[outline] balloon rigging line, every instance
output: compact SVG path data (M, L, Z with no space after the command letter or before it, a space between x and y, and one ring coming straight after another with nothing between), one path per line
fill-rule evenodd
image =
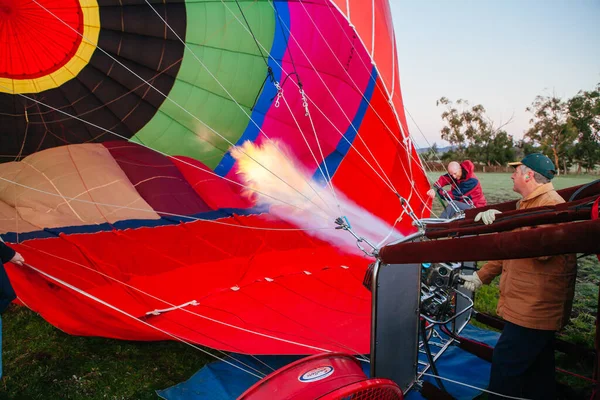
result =
M307 15L334 57L338 63L346 73L352 83L367 103L369 108L372 109L379 120L390 134L398 143L401 147L405 149L409 158L422 167L422 160L419 158L415 158L409 148L398 138L393 133L391 129L364 95L348 71L343 66L337 55L333 50L327 41L319 28L304 5L303 1L300 1ZM337 19L331 8L330 10L336 21L351 45L353 43L346 33L343 27ZM354 126L353 127L357 134L373 158L376 160L376 158L371 152L368 146L364 141ZM402 126L395 110L390 100L389 102L396 117L401 133L403 130ZM433 210L427 205L427 201L422 198L417 191L417 195L420 201L424 204L426 208L433 212ZM401 164L406 175L412 183L412 165L409 165L411 172L410 177L403 164ZM360 62L364 66L366 71L369 72L369 69L362 59L363 58L359 57ZM390 98L389 94L384 93L382 88L378 87L379 92ZM375 78L372 77L368 78L376 84ZM356 36L362 43L362 40L358 34ZM352 28L354 27L348 19L348 22ZM376 66L373 60L372 65ZM412 197L412 190L410 195ZM296 42L299 47L301 46Z
M419 164L421 160L414 158L411 151L394 135L392 131L387 124L375 109L370 102L364 95L360 89L347 70L343 66L341 62L327 41L324 37L314 21L306 9L301 1L300 1L311 21L319 33L333 55L344 70L357 90L357 91L367 103L369 108L372 109L378 118L382 123L390 134L398 143L402 147L406 150L408 155L411 159ZM331 92L326 84L318 73L317 74L327 90L342 112L350 123L352 127L361 141L365 146L370 155L372 156L378 166L382 171L388 181L391 183L390 179L385 173L382 168L379 164L376 158L371 151L369 147L360 134L347 115L343 110L336 98ZM282 24L285 25L290 35L304 55L314 71L317 72L309 57L307 56L302 47L295 38L288 26L282 21ZM375 170L370 164L345 136L338 130L338 131L342 136L355 150L379 177L383 180L383 179ZM412 176L412 172L409 176L403 164L401 164L405 172L405 174L411 183L413 183ZM397 190L392 185L388 184L388 186L395 194L399 195ZM425 204L427 208L429 208L426 203L421 197L419 193L417 194L421 202ZM365 68L368 73L368 69L364 63L364 61L359 57ZM369 79L376 83L376 80L371 77ZM402 129L401 124L399 124L401 131ZM317 105L315 104L316 108L319 109ZM269 2L273 8L275 7ZM344 33L349 40L348 36ZM381 91L381 88L378 89ZM314 102L310 101L314 104Z
M404 137L404 141L401 141L394 135L385 122L379 115L375 109L374 111L379 119L386 127L390 133L407 152L409 156L418 164L420 163L420 159L415 159L405 142L408 138L408 136L404 131L403 126L396 110L391 100L392 97L389 92L382 77L383 89L378 87L379 92L387 98L395 117L401 133ZM334 3L332 3L332 7L328 7L335 20L342 29L341 30L344 35L348 40L348 41L352 46L352 41L345 32L344 28L340 23L333 10L333 8L337 9L340 15L344 16L344 14L338 6ZM351 21L348 13L346 20L355 33L355 38L360 41L365 49L367 48L366 44L356 30ZM371 60L371 64L377 71L378 69L373 57L372 54L368 54ZM366 65L361 57L359 57L360 62L364 66L366 71L370 73L370 68ZM409 164L410 173L409 179L412 179L412 165ZM373 77L369 78L375 83L377 82ZM392 54L392 60L395 61L395 54ZM338 56L331 50L335 58ZM315 27L317 26L311 18ZM302 0L299 0L299 2L303 4ZM348 71L345 72L350 76ZM393 40L392 43L396 43ZM306 13L308 13L305 8ZM392 78L394 78L393 74Z
M266 58L263 53L261 48L260 47L257 39L250 27L250 25L240 5L238 0L235 0L239 10L251 33L254 41L258 49L261 56L261 57L268 68L268 63L266 60ZM270 54L267 52L268 57L270 58Z
M148 146L142 143L137 145L139 145L157 153L198 170L209 174L239 186L243 188L260 194L282 203L298 209L302 211L311 213L325 220L330 221L325 216L303 208L267 194L261 191L225 177L221 176L209 169L205 170L197 166L186 161L170 155L161 151ZM35 102L55 111L63 114L71 118L87 124L96 128L112 134L127 141L129 140L121 135L99 126L91 122L85 120L49 105L27 96L23 94L18 94L18 95L31 101ZM327 214L327 212L321 208L315 203L310 201L322 211ZM0 84L0 87L7 88L5 87Z
M326 172L323 172L322 168L315 155L302 129L285 97L282 95L281 97L284 101L288 110L296 125L316 165L324 179L326 184L331 190L334 200L341 214L345 214L337 197L335 189L332 183L332 177L328 170L327 163L322 162ZM289 53L292 60L292 64L294 69L294 73L298 80L298 84L303 100L307 117L308 117L315 136L315 140L319 150L322 161L325 159L318 136L316 132L312 118L308 110L308 106L305 102L304 92L290 51ZM246 23L246 26L242 25L236 15L222 2L228 9L232 15L251 35L266 65L269 69L268 63L263 55L263 51L260 46L261 46L254 33L238 1L236 0L240 12ZM264 49L270 59L275 61L268 51ZM277 87L277 89L282 91L282 87ZM186 44L182 41L185 46Z
M187 114L208 128L212 132L232 146L236 145L214 129L171 98L163 93L149 82L133 71L118 60L109 53L97 45L95 47L125 69L141 80L158 93L171 102ZM321 208L309 198L284 180L261 163L245 152L242 148L238 149L245 155L292 189L312 203L318 208ZM90 40L42 5L37 0L33 0L33 2L88 42L88 43L93 44ZM242 111L248 116L245 110L236 102ZM176 32L171 29L175 35L179 38ZM211 72L207 68L207 72L213 76ZM324 213L328 214L327 211L321 209ZM231 96L224 87L222 88ZM256 126L256 123L250 118L250 119ZM159 14L159 18L163 19ZM222 85L216 80L219 85ZM63 112L62 111L54 109L57 111ZM154 8L150 7L155 11ZM148 148L155 150L149 147Z
M393 134L393 132L384 120L379 114L377 110L373 107L369 100L368 105L373 111L390 134L406 152L409 158L417 164L422 166L423 162L419 157L414 156L406 144ZM300 1L311 21L327 45L333 55L341 66L343 67L343 65L331 47L310 15L304 6L304 2ZM403 128L392 101L388 101L396 117L397 122L402 134ZM360 89L348 71L344 68L343 68L355 87L361 94L365 100L368 100L360 90ZM332 9L330 7L330 11L338 24L343 29L341 29L350 44L352 44L352 40L348 36L340 23L337 19ZM422 198L418 192L417 194L420 200L430 211L434 211L427 205L427 200ZM403 164L402 165L406 176L412 181L412 166L409 165L411 172L410 177ZM384 93L383 89L377 85L376 85L379 92L385 95L388 99L390 98L389 93ZM366 71L369 72L369 68L361 57L359 57L360 63L364 66ZM362 40L357 33L355 33L357 38L362 42ZM376 79L372 77L368 78L376 83ZM348 22L353 29L354 27L348 19ZM377 68L374 62L373 60L373 65ZM396 55L392 55L393 60L395 56Z
M307 94L307 100L310 101L313 105L321 114L332 126L340 135L357 153L373 171L382 181L393 193L397 193L397 191L385 181L385 180L374 168L366 159L361 153L344 135L340 130L318 106ZM221 1L225 6L234 16L242 26L246 29L241 22L233 13L225 3L221 0ZM282 65L273 58L272 59L279 67L283 69ZM293 81L294 85L298 86L297 82ZM322 79L319 75L319 77L323 83ZM342 110L341 110L344 114L346 113ZM338 106L341 107L338 102ZM346 114L347 119L349 119Z
M416 164L421 166L421 169L425 172L423 165L423 161L417 156L416 158L408 148L405 144L404 144L394 135L393 134L385 122L379 115L375 109L373 107L373 110L377 115L380 120L386 127L391 134L406 151L411 160L413 160ZM392 86L392 91L393 95L391 97L384 84L384 88L386 89L386 93L384 93L383 89L380 87L377 89L389 99L391 99L387 101L393 106L392 97L395 97L401 100L398 93L393 91L394 88ZM424 204L426 208L433 212L433 209L427 205L427 200L422 198L418 192L417 195L422 203ZM401 123L396 111L394 107L392 106L392 110L393 110L400 128L401 132L404 130ZM342 28L342 31L350 43L352 43L352 41L348 36L344 30ZM368 68L367 66L362 59L363 58L359 58L360 61L363 65L368 72ZM354 27L348 18L347 20L351 27ZM362 40L358 34L356 34L356 36L362 43ZM336 17L336 21L337 21L339 26L343 28L339 22ZM409 165L409 166L411 170L411 177L412 175L412 165ZM395 54L392 54L392 59L395 60ZM335 16L332 9L330 8L331 13ZM332 51L333 55L337 58L337 55ZM342 15L344 14L339 9L339 8L338 9ZM352 79L348 72L346 70L346 72L350 77ZM411 138L412 140L412 137L409 132L410 139ZM396 41L392 41L393 45ZM374 61L372 61L373 65L375 65ZM313 23L316 28L316 25L313 21ZM428 180L430 178L426 176ZM396 75L393 75L393 79L394 77ZM372 107L370 104L368 106ZM372 79L373 81L373 78L369 78ZM339 59L338 62L340 62ZM394 70L393 73L395 72Z
M330 188L339 211L342 215L346 215L345 214L337 197L336 192L333 186L331 176L327 168L327 163L323 162L327 176L326 178L324 173L321 169L316 156L311 148L305 135L300 128L299 122L297 121L296 117L293 113L291 108L286 98L282 96L283 101L290 113L294 121L298 127L302 137L308 148L310 153L322 174L325 179L326 183ZM315 131L316 142L321 154L321 159L325 160L320 144ZM310 120L312 126L312 117ZM313 130L314 132L314 125Z
M390 134L397 141L399 145L405 149L409 158L413 161L420 165L423 171L424 172L422 159L418 158L416 160L409 148L398 138L394 134L391 129L364 95L348 71L343 65L327 41L312 17L304 5L303 1L300 0L300 3L304 9L306 14L321 37L338 63L346 73L347 76L354 85L356 89L367 103ZM343 27L338 20L332 9L330 8L331 13L349 42L352 46L352 42L346 33ZM431 207L428 206L427 201L423 199L417 190L417 196L422 204L424 204L426 209L433 213L437 216ZM397 122L401 132L403 132L402 124L401 124L392 102L388 101L396 116ZM413 184L412 175L412 165L410 165L410 177L403 164L401 164L404 170L405 174ZM352 125L361 140L373 158L376 159L354 126ZM405 208L396 220L394 225L400 220L407 210ZM368 73L369 69L361 57L358 58ZM377 89L388 98L390 98L389 94L384 93L381 87ZM408 201L410 201L415 190L411 190L410 192ZM368 78L376 84L376 80L371 76ZM356 37L362 42L362 40L359 35L355 33ZM348 22L353 29L354 27L348 19ZM377 68L373 60L371 64ZM425 174L429 181L429 177ZM412 140L412 135L409 139ZM341 10L338 9L342 15ZM387 236L389 237L391 231ZM296 42L299 47L301 46ZM405 140L409 138L405 138Z
M272 139L266 134L262 128L240 104L230 92L225 87L220 81L200 59L189 46L158 12L151 4L148 0L145 0L146 3L158 17L200 64L221 88L256 127L269 141L273 143ZM254 159L242 150L245 155L252 159L291 188L310 201L308 197L299 191L276 174L263 165L258 161ZM321 197L318 192L304 176L301 177L305 182L328 208L328 204ZM235 144L219 134L209 126L198 118L193 116L224 140L226 140L230 145L235 146ZM276 145L275 149L282 155L285 160L289 162L289 158L282 153ZM169 99L176 104L172 99ZM192 113L187 112L192 116Z
M336 54L333 50L310 14L302 1L299 1L308 17L319 34L321 38L342 69L343 69L350 80L353 83L356 90L367 103L370 108L374 111L390 134L395 138L391 130L379 115L354 80L347 70L343 65ZM387 175L358 131L353 122L345 112L344 114L346 118L369 153L387 180L390 186L396 194L398 193L391 179ZM289 27L282 21L289 33L308 61L315 72L316 69L298 41L296 40ZM323 80L322 82L340 109L342 111L342 107ZM376 85L376 80L370 76L369 77ZM341 30L343 31L343 26Z
M306 97L321 114L332 126L340 135L357 153L382 181L393 193L397 193L394 187L390 184L391 180L386 176L388 182L380 175L370 163L352 143L345 136L339 129L326 115L310 97L307 94ZM310 60L287 26L280 18L281 25L287 28L290 35L294 40L305 57L310 64L312 69L319 78L338 107L347 120L351 125L356 133L360 137L356 129L353 125L350 119L331 91ZM283 67L277 60L273 59L277 66L283 70ZM302 87L297 82L292 81L301 91ZM224 6L233 14L227 5L221 0ZM278 12L270 1L269 3L276 13ZM364 140L363 143L368 148ZM238 19L238 22L242 23Z
M325 38L322 34L320 30L304 6L303 2L300 1L306 13L321 36L321 37L331 52L338 62L340 66L344 69L350 80L355 86L355 87L369 106L375 113L380 121L381 121L392 137L394 137L402 147L404 147L407 152L408 156L412 158L412 152L405 146L401 142L392 132L388 125L383 120L362 92L347 70L343 66L341 62ZM385 173L375 157L366 143L356 128L342 109L335 96L331 92L326 84L318 73L317 74L321 81L342 112L350 123L352 127L373 158L378 166L382 171L390 183L392 182L389 177ZM316 69L310 59L304 51L301 46L295 38L291 31L283 21L281 21L282 25L285 25L291 37L295 42L311 66L313 71L317 72ZM412 177L412 166L410 177L402 163L405 174L411 183L412 184L414 183ZM428 209L427 202L423 200L417 191L417 194L422 204L423 202ZM392 186L388 185L393 192L399 196L398 191L394 188L392 183ZM411 190L409 196L409 202L412 195L415 190ZM360 57L359 57L368 73L368 69ZM401 219L404 212L404 210L397 220ZM375 173L377 173L372 166L371 167ZM398 125L402 131L401 124ZM370 77L371 81L375 78ZM365 162L370 165L366 160L365 158ZM274 9L276 8L270 3ZM416 161L413 157L413 161ZM352 145L346 138L347 141ZM381 91L381 87L379 90ZM393 109L393 105L391 108ZM346 137L342 135L344 138ZM380 177L382 180L384 179ZM343 32L343 26L342 29Z
M233 329L272 340L310 349L329 353L331 350L326 349L315 346L286 339L245 328L213 318L207 316L184 308L178 309L210 322ZM147 292L104 273L79 263L36 248L28 245L22 244L22 246L27 247L36 251L73 264L96 273L116 282L131 289L170 306L175 307L176 305L168 301L153 295ZM106 305L108 304L78 288L50 275L36 268L32 268L43 275L48 277L79 293L83 294L87 297ZM131 317L147 325L152 326L152 325L140 320L139 318L131 315ZM108 306L111 308L120 312L116 306ZM174 334L168 334L171 336L176 337ZM167 332L159 329L162 332ZM218 359L215 355L214 357Z
M146 209L113 204L98 202L70 197L55 193L49 192L22 184L0 176L0 180L21 187L44 194L72 201L88 204L128 210L145 212L155 214L162 214L162 215L197 221L208 222L228 226L246 229L262 230L267 231L307 231L330 230L334 230L334 227L304 228L268 228L244 225L234 224L222 222L217 220L200 218L198 217L167 212ZM225 214L224 218L231 217Z
M39 269L27 263L23 263L29 268L57 283L78 293L98 303L103 305L140 323L158 331L200 351L208 355L245 372L260 379L264 378L264 374L258 375L224 359L209 352L201 347L195 345L171 333L146 322L127 312L101 299L90 294L85 291L74 286Z
M432 146L414 119L411 114L405 106L405 110L425 140L430 150ZM459 193L464 196L464 194L460 189L458 186L458 182L449 174L448 175L449 177L454 184ZM436 151L435 157L436 156L438 162L443 166L443 163ZM433 179L429 180L433 182Z
M93 193L88 187L88 186L82 175L79 167L75 161L72 154L72 150L70 146L66 146L67 151L69 155L74 168L78 175L81 183L85 189L85 193L94 201ZM96 209L100 215L104 218L107 224L114 228L113 224L109 220L108 218L99 206L95 205ZM47 178L45 174L43 173L41 174L49 180L58 193L61 193L51 180ZM97 186L93 188L94 190ZM16 202L15 207L16 209Z
M293 54L289 45L288 38L285 34L283 27L284 23L276 7L269 3L273 9L280 23L279 26L281 30L282 36L285 40L285 42L293 69L293 74L295 74L297 81L296 85L299 90L305 111L305 116L309 117L309 120L321 158L323 161L323 166L327 175L327 178L321 169L320 163L316 162L317 166L331 190L340 212L343 216L346 212L342 211L341 205L337 198L335 190L332 181L332 177L329 171L323 151L314 124L312 117L308 108L307 96L303 88L303 86L294 61ZM296 121L296 117L292 115L307 145L308 147L308 143L299 125ZM293 114L284 96L282 96L291 115ZM273 59L273 60L280 68L283 73L283 66ZM221 0L221 3L231 12L228 6ZM292 74L291 72L284 80L281 86L285 85L285 80ZM251 35L252 33L250 26L248 25ZM343 112L340 106L340 110ZM235 18L239 21L239 19Z

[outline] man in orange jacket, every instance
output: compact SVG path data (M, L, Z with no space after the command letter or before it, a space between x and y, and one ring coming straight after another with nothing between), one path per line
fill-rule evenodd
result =
M524 259L490 261L472 275L461 275L465 281L464 286L468 289L475 291L483 284L488 284L500 274L500 295L496 313L507 321L493 353L489 390L500 394L535 399L556 399L554 351L554 333L563 328L569 320L574 293L576 274L576 255L561 255ZM514 184L513 190L523 197L518 203L518 210L564 203L564 199L555 191L551 181L555 174L555 166L549 158L539 153L527 155L521 162L509 163L516 168L511 178ZM491 224L500 211L491 209L480 213L475 217L475 221L481 220L486 224Z

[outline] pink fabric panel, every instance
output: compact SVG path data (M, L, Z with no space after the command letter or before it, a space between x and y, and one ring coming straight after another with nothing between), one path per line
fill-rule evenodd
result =
M334 150L348 129L363 99L363 93L369 82L371 65L367 54L358 40L352 38L354 34L343 16L334 8L328 7L324 1L317 4L311 3L289 3L291 33L286 54L282 63L283 71L281 81L296 68L306 93L310 97L309 108L316 132L325 157ZM322 161L310 120L305 114L299 89L295 83L297 79L295 75L290 75L283 87L285 101L281 99L279 107L271 106L261 130L270 138L280 140L294 150L295 156L311 171L315 171L317 166L300 132L303 132L319 163ZM262 133L256 140L257 145L267 139ZM233 179L235 175L235 168L227 175ZM287 107L286 100L293 113Z

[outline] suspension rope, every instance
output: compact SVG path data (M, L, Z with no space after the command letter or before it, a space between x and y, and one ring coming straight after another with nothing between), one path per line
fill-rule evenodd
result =
M387 124L381 117L366 98L356 83L345 68L343 68L346 73L365 101L367 101L368 106L372 109L382 123L393 138L395 138L399 145L405 149L409 158L416 162L420 165L420 160L416 161L409 148L404 144L393 134L391 130ZM331 48L318 27L304 6L303 2L301 0L300 3L304 8L306 13L321 36L324 41L339 64L343 67L343 65L335 53ZM389 183L392 181L387 176L379 164L376 157L372 153L369 147L364 140L352 123L351 124L352 128L354 129L357 135L375 161L386 177ZM327 89L334 100L338 105L343 113L343 110L339 104L336 99L320 76L319 77ZM299 43L298 43L289 29L290 28L286 26L290 32L290 36L296 43L305 56L306 56ZM402 163L405 174L409 179L412 183L412 171L409 175ZM388 184L391 190L398 195L398 191L393 187L393 184ZM306 57L312 68L316 71L313 64L308 57ZM421 202L426 203L426 201L417 193L418 197L420 198ZM354 146L344 137L348 142L350 146L354 148ZM349 122L351 122L347 115L344 113ZM363 158L368 165L370 165L367 161ZM363 61L363 65L366 67ZM374 78L369 78L372 80ZM374 168L371 166L372 170ZM381 91L381 88L378 89ZM359 151L355 149L357 152Z
M248 229L267 231L308 231L333 230L333 227L307 228L268 228L244 225L233 224L211 219L205 219L193 216L153 210L153 209L130 207L129 206L104 203L70 197L55 193L49 192L22 184L2 177L0 177L0 180L37 192L55 197L59 197L64 200L67 205L71 201L73 201L88 204L128 210L145 212L154 214L161 214L167 216L175 217L183 219L188 219L192 221L197 221L208 222L226 226Z
M331 350L270 335L245 328L210 317L188 309L182 308L180 310L200 318L214 323L223 326L239 331L285 343L313 350L325 352L329 353ZM127 283L115 278L96 269L91 268L85 265L25 244L20 244L23 246L38 252L67 262L96 273L117 283L151 298L173 307L177 305L158 297ZM65 286L78 292L82 291L74 286L70 285L65 282ZM34 269L49 278L59 280L44 272L37 269ZM214 294L207 294L199 299L200 302ZM345 345L339 344L340 346L348 349L354 351ZM237 291L241 288L237 286Z
M375 169L366 159L362 154L344 135L340 130L323 111L318 106L308 95L307 100L311 103L331 125L349 145L350 147L354 149L357 153L363 160L373 171L382 181L382 182L388 186L393 193L396 193L396 190L391 186L386 181ZM338 103L339 108L349 121L349 118ZM232 14L232 12L223 0L220 1L228 8L228 9ZM282 65L275 60L274 61L281 69ZM322 77L319 77L324 84ZM332 96L337 103L335 96ZM234 18L238 18L234 14ZM241 21L238 20L241 25ZM314 71L314 65L313 68Z
M178 103L166 95L150 83L99 46L95 46L99 50L153 89L167 100L171 102L191 117L205 126L212 132L220 138L232 146L236 146L231 141L211 127ZM284 181L280 177L254 158L246 153L240 147L240 152L255 162L282 182L314 204L318 207L317 205L288 183ZM79 32L38 2L37 0L33 0L33 2L88 42L91 43L91 41ZM207 71L248 117L256 126L256 123L226 89L222 85L204 64L196 57L197 60L205 67ZM162 17L150 4L147 0L145 1L157 15L181 42L182 38L170 27ZM187 45L182 41L186 46L187 49L191 51ZM328 214L326 210L321 210L326 214ZM195 54L191 52L194 56Z
M207 350L193 344L180 337L146 322L127 312L113 305L90 294L83 290L49 274L25 262L24 265L53 281L86 297L136 321L144 325L160 332L167 336L169 336L176 340L188 345L193 348L243 371L262 380L265 375L263 374L259 375L245 369L226 360L225 359L213 354Z
M148 5L161 20L165 25L177 38L208 73L220 87L231 99L266 138L273 143L271 139L244 108L239 103L235 98L199 58L188 45L151 4L148 0L144 0ZM316 205L314 202L291 185L283 180L283 179L246 153L241 149L240 149L242 153L256 162L281 181L311 202ZM311 188L318 198L319 197L325 204L325 202L320 196L317 190L302 176L309 188ZM219 134L207 125L205 124L212 131L224 140L226 140L230 145L235 146L235 144ZM276 150L281 154L286 161L290 162L288 158L279 150L277 146L274 146ZM234 15L237 21L241 23L238 18ZM192 117L197 118L190 113L188 112ZM168 99L176 104L172 99ZM321 210L327 214L328 214L325 210ZM245 30L247 28L242 24ZM166 95L165 98L169 98ZM198 119L202 123L204 123Z
M265 63L265 65L269 68L268 62L267 59L270 58L270 54L268 52L268 57L265 57L260 46L259 45L258 41L252 30L243 10L242 9L240 4L238 0L235 0L239 10L247 26L256 45L261 57Z
M209 169L202 169L191 163L150 147L142 143L139 145L166 157L191 167L200 171L202 171L248 190L262 195L287 205L297 208L302 211L311 213L323 219L328 220L323 215L313 212L272 196L252 187L243 184L225 177L221 176ZM19 95L31 101L38 103L55 111L61 113L79 121L83 122L96 128L112 134L125 140L129 140L126 137L108 130L88 121L82 119L76 116L67 113L61 110L41 102L35 99L19 93ZM311 201L318 208L326 214L328 213L317 205L317 204ZM9 182L16 183L12 181L2 178L0 178ZM1 84L0 87L5 88ZM297 189L296 192L300 193ZM28 186L22 185L22 186L26 187Z
M369 102L369 106L374 112L380 121L393 138L397 141L400 146L406 150L408 157L423 169L423 164L421 160L413 155L411 150L398 138L394 134L387 124ZM320 34L339 64L343 66L336 53L330 47L314 21L306 9L307 14ZM350 39L334 14L334 11L330 8L332 14L340 27L342 27L342 31L350 43L352 43L353 39ZM345 67L344 70L357 89L359 89L352 77ZM404 169L405 175L412 180L412 165L409 165L411 172L410 177L405 168ZM401 131L403 131L402 125L394 108L397 121ZM359 60L368 72L369 68L359 56ZM427 201L421 197L419 193L416 193L422 203L427 204ZM381 87L376 87L381 93L385 95ZM409 133L405 139L410 138L412 141L412 137ZM434 212L429 206L425 206L431 211ZM351 27L354 26L348 21ZM394 105L390 100L390 105ZM299 2L303 5L303 1ZM399 96L395 92L394 95ZM375 79L369 78L373 81ZM387 97L391 97L388 94Z

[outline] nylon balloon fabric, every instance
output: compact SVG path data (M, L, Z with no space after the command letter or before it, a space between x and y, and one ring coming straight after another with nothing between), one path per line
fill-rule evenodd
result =
M352 234L336 228L335 219L345 216L355 232L375 245L414 232L412 221L398 197L404 198L418 217L428 217L427 180L409 135L402 103L390 11L387 1L279 1L33 0L0 0L0 232L4 240L24 256L29 267L5 266L21 302L69 334L136 340L180 340L228 351L255 354L307 354L326 350L365 353L369 350L371 297L361 281L372 258L360 250Z

